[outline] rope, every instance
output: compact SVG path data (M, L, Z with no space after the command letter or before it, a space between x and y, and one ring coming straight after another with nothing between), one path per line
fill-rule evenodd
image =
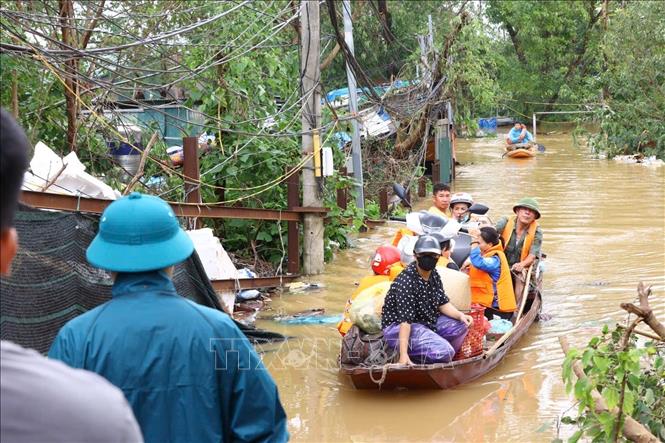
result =
M372 382L373 382L378 385L380 390L383 383L384 383L387 376L387 372L389 368L390 365L386 364L382 366L370 366L369 371L369 376ZM373 369L376 368L381 368L381 376L379 379L375 379L373 375Z
M557 105L564 106L595 106L602 105L602 103L562 103L556 102L552 103L542 102L520 101L518 100L505 98L500 101L509 101L519 103L530 104L549 105L553 106Z

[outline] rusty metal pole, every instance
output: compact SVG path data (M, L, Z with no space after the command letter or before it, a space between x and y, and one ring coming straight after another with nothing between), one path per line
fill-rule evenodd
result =
M183 170L185 178L184 180L185 202L200 204L201 200L199 179L200 177L198 153L198 139L195 137L183 137ZM198 218L194 218L188 222L189 228L197 229L201 226Z
M418 182L418 196L421 197L425 197L426 195L426 181L425 177L421 177Z
M388 212L388 193L386 188L381 188L380 192L379 193L379 198L380 214L383 218Z
M287 225L288 226L287 243L287 254L288 258L287 267L287 272L290 274L298 274L300 270L299 222L289 221ZM296 207L300 206L299 190L300 186L300 172L298 171L290 176L287 180L287 199L288 209L292 210Z
M438 160L437 160L433 162L432 167L432 176L431 176L433 184L437 184L440 180L440 164Z

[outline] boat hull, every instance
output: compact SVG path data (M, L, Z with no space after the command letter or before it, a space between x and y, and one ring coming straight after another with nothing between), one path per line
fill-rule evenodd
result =
M506 156L512 158L530 158L535 156L535 152L533 150L529 149L514 149L516 150L508 151L506 152Z
M536 319L541 309L541 298L539 294L534 297L530 310L522 318L514 333L499 347L491 354L485 353L481 355L467 359L443 364L421 365L410 367L382 366L373 368L348 365L341 365L340 370L342 374L349 376L355 388L360 389L394 389L398 388L419 389L448 389L471 381L487 373L497 366L509 351L521 338L525 334Z

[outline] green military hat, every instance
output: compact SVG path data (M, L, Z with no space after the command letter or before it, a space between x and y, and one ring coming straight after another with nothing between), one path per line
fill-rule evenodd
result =
M531 197L524 197L518 201L516 205L513 207L513 211L516 213L518 208L522 207L527 208L533 210L536 214L536 219L539 219L541 216L539 208L539 203L535 198Z
M134 192L108 205L103 213L99 225L99 232L88 247L86 254L88 260L94 267L117 272L142 272L163 269L181 262L188 258L194 251L193 242L180 226L177 219L170 206L163 200L157 197Z

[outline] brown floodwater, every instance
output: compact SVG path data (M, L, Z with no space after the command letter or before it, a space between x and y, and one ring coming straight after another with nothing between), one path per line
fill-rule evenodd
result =
M453 190L471 192L476 201L490 205L492 218L511 213L513 203L523 196L537 196L541 206L546 262L543 311L552 319L534 324L527 335L511 350L497 368L473 382L447 391L358 391L336 370L340 339L334 325L285 326L270 320L258 320L258 326L294 337L282 345L263 348L263 357L278 385L282 402L288 415L291 440L309 442L349 441L355 442L428 441L478 442L483 441L548 442L557 436L557 418L572 405L561 380L562 353L556 338L565 334L575 346L583 344L604 325L626 320L618 303L633 300L637 283L642 280L653 285L655 296L652 305L661 319L665 314L665 167L659 168L595 159L585 147L575 147L570 132L538 137L547 151L530 160L501 159L502 142L498 139L459 140L458 149L459 168ZM277 313L293 313L312 308L325 308L327 314L340 313L356 282L369 273L369 259L376 247L385 244L399 225L394 222L358 236L354 248L339 252L323 274L309 280L326 286L314 291L286 293L272 301L272 310L261 313L264 318ZM563 437L575 431L565 425L560 432ZM418 209L430 206L429 198L418 203Z

